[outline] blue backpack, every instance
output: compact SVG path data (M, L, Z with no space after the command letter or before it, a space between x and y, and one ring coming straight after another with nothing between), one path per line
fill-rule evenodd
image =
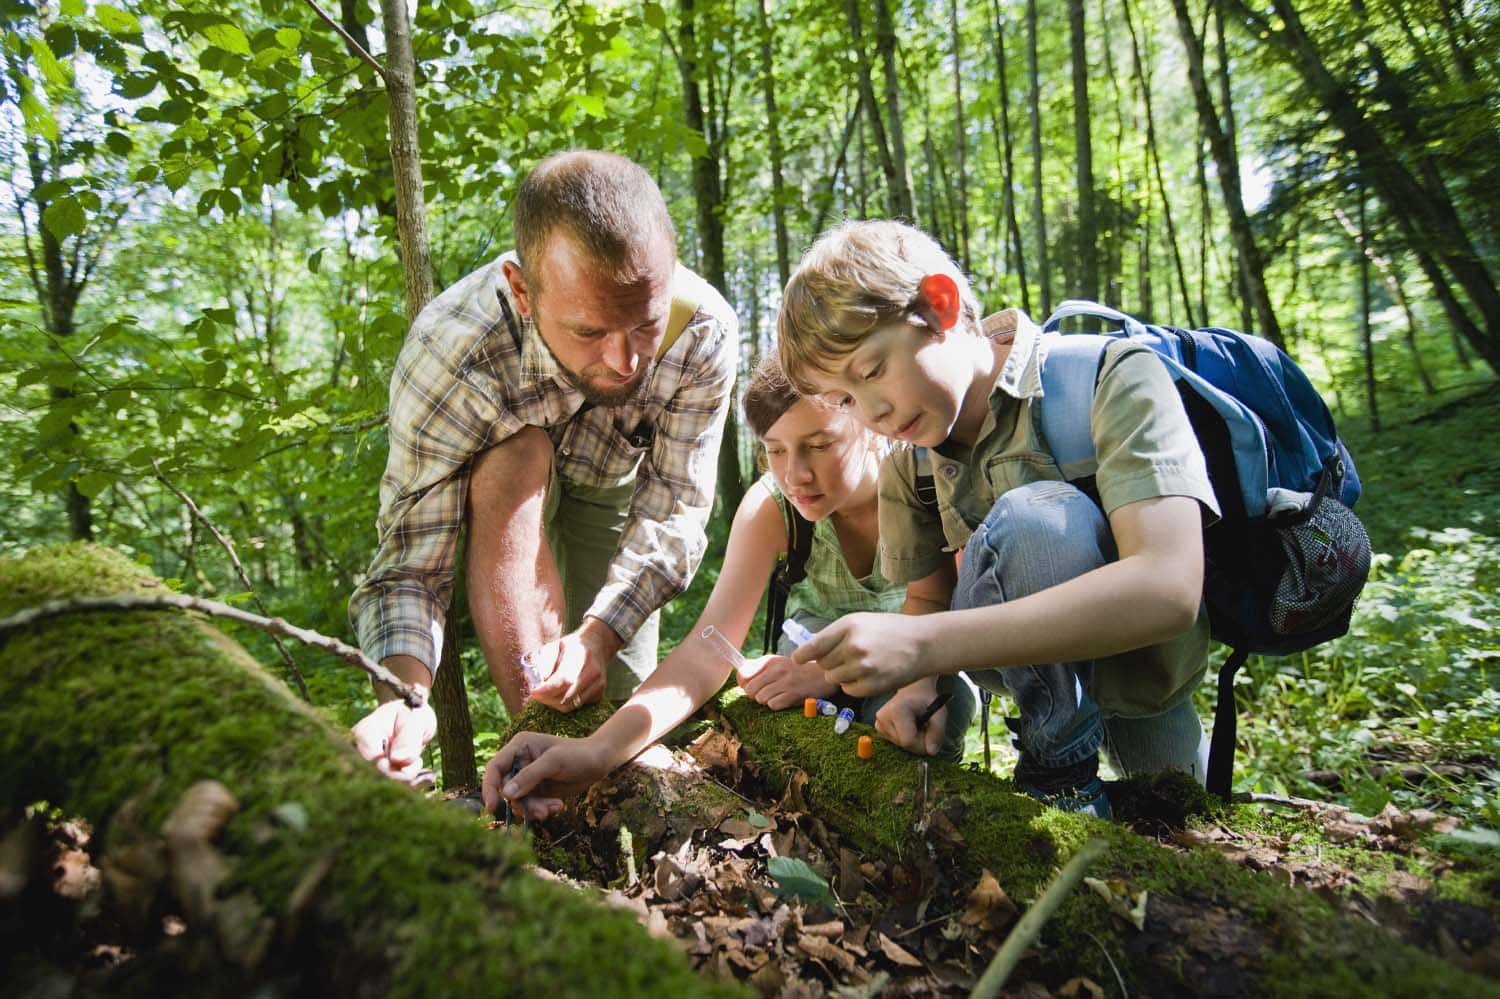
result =
M1204 531L1205 567L1204 593L1213 638L1232 649L1221 670L1207 782L1210 791L1229 797L1235 742L1234 674L1252 653L1286 655L1344 634L1369 569L1370 543L1362 525L1351 510L1362 490L1351 456L1339 438L1330 411L1302 371L1282 350L1263 338L1220 328L1189 330L1149 325L1111 308L1087 301L1063 302L1042 327L1048 338L1042 372L1041 435L1067 480L1090 492L1096 463L1090 429L1091 402L1109 343L1125 337L1153 348L1171 373L1205 457L1222 518ZM1120 328L1095 334L1055 332L1064 319L1079 316L1105 319Z

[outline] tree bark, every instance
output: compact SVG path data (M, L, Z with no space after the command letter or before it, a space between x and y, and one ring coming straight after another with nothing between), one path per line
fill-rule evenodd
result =
M888 211L895 217L911 218L910 191L901 172L897 168L873 86L873 74L864 41L860 0L846 0L846 10L850 31L860 101L864 111L863 119L868 121L879 162L886 181Z
M766 8L766 0L755 0L760 34L760 48L763 97L767 121L767 134L772 180L772 216L780 287L785 287L790 278L790 251L784 199L783 152L774 73L774 38Z
M1097 227L1092 159L1091 114L1088 90L1088 63L1084 0L1068 0L1069 30L1071 55L1075 149L1075 167L1078 203L1078 259L1080 274L1078 291L1084 299L1095 300L1099 297L1099 280L1097 250Z
M968 189L966 165L966 147L967 143L962 86L962 50L958 0L950 0L950 21L952 45L956 159L955 168L958 202L956 207L957 219L956 234L961 266L966 274L973 272L970 248ZM883 5L885 0L876 0Z
M1007 255L1015 270L1020 291L1023 312L1031 313L1031 298L1027 275L1024 247L1018 222L1015 201L1016 180L1013 152L1014 145L1010 122L1009 87L1003 16L1000 11L999 0L991 0L991 9L994 28L994 42L999 100L999 126L996 137L1002 168L1003 187L1002 214L1010 251Z
M415 65L405 0L380 0L386 45L385 82L388 95L391 154L407 319L411 324L434 295L431 256L422 180L418 116L415 95Z
M726 205L722 173L724 136L720 130L711 126L710 117L716 108L705 108L701 87L703 62L700 58L694 0L679 0L678 61L684 96L684 122L704 138L707 148L705 155L693 158L692 171L701 261L701 276L727 297L729 292L725 266L724 213ZM738 458L738 421L732 394L718 458L718 498L723 510L733 512L743 497L745 488Z
M916 217L904 136L904 118L901 110L900 79L897 69L897 40L888 0L873 0L876 21L876 47L882 62L886 113L889 117L891 164L891 202L893 216L916 223ZM871 112L878 114L872 106Z
M1371 318L1369 262L1370 258L1365 189L1362 181L1357 187L1359 231L1358 235L1361 326L1361 344L1363 357L1367 408L1372 433L1379 433L1381 428L1379 415Z
M1037 0L1026 0L1028 99L1032 169L1033 213L1037 239L1037 260L1042 312L1049 315L1052 310L1052 297L1043 188L1043 149L1041 139L1039 77L1037 35Z
M0 801L43 802L96 830L89 846L109 888L101 921L128 944L127 958L109 968L80 972L82 913L28 929L28 941L6 940L9 956L55 952L59 968L8 962L7 991L23 984L9 972L37 976L28 987L79 995L145 995L192 994L383 995L737 995L735 990L692 974L678 947L653 939L631 917L530 872L530 851L522 838L490 829L379 775L317 711L306 707L226 636L184 612L133 611L61 617L0 637L0 695L8 708L1 736ZM91 545L73 545L0 562L0 616L61 597L161 591L162 586L123 556ZM195 795L205 781L219 782L226 811L222 835L195 841L197 865L161 830L170 811ZM163 915L178 915L176 935L163 932ZM14 895L0 904L12 927Z
M1189 76L1200 123L1208 139L1215 163L1232 237L1258 321L1260 334L1283 348L1285 340L1274 310L1265 280L1264 263L1245 210L1239 177L1239 167L1233 156L1213 105L1204 71L1203 52L1187 9L1186 0L1172 0L1181 36L1188 58Z

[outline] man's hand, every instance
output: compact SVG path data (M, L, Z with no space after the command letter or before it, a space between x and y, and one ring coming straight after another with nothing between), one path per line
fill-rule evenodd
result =
M485 811L495 813L502 797L508 799L530 819L544 820L558 813L563 807L563 799L580 794L610 770L588 739L573 739L522 731L512 738L486 765L482 781L482 794ZM522 761L522 768L511 777L510 770L517 758Z
M736 672L739 684L755 701L775 710L801 705L807 697L830 698L837 692L837 685L828 681L817 663L799 663L786 656L770 655L747 661L746 668Z
M565 713L599 700L604 695L606 667L623 643L613 630L597 618L586 617L577 630L543 646L531 654L532 665L542 677L542 681L531 689L530 696L547 705Z
M429 783L432 776L431 771L422 768L421 753L436 731L436 716L431 706L425 703L421 708L413 709L400 700L391 700L382 704L353 726L352 732L357 750L365 759L375 763L381 772L397 780L412 784Z
M897 689L936 672L931 662L932 636L931 615L919 616L889 613L856 613L842 617L817 633L794 652L792 658L799 663L817 662L827 680L843 688L847 693L861 697L869 697Z
M900 690L877 712L875 726L878 733L888 741L912 753L935 756L940 750L945 732L947 707L940 707L919 731L915 725L918 717L932 701L937 689L936 679L930 677L919 680Z

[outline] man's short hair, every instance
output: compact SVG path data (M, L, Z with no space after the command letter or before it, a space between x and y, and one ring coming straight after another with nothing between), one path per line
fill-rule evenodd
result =
M595 150L570 150L551 155L536 166L521 183L514 206L513 223L515 247L522 271L535 289L540 287L540 264L549 239L557 233L568 237L608 274L624 282L637 278L649 263L648 253L662 240L676 252L676 231L659 188L643 168L623 156Z
M831 362L854 351L868 335L898 319L927 326L918 306L920 283L928 274L941 273L953 278L961 293L961 325L973 332L979 329L979 304L965 275L937 242L921 230L901 222L886 220L848 221L823 234L806 253L786 286L778 318L778 350L782 368L793 387L807 394L816 390L807 377L813 372L830 370Z

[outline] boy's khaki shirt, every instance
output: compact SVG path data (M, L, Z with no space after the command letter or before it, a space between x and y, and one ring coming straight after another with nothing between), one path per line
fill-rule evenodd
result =
M915 493L916 453L911 447L898 448L885 461L880 476L879 516L884 576L904 584L930 575L962 548L998 498L1011 489L1033 482L1065 478L1042 442L1039 426L1040 369L1044 342L1035 323L1015 309L987 319L984 330L992 336L1013 336L1011 351L990 397L990 410L972 450L943 445L929 450L938 503L937 517L919 501ZM1219 515L1201 451L1169 374L1148 347L1123 341L1109 345L1101 371L1090 420L1098 462L1096 486L1105 515L1129 503L1162 496L1188 496L1200 501L1208 524ZM1208 632L1207 614L1201 609L1195 628L1171 641L1098 660L1090 692L1106 715L1147 716L1169 709L1189 695L1206 667Z

